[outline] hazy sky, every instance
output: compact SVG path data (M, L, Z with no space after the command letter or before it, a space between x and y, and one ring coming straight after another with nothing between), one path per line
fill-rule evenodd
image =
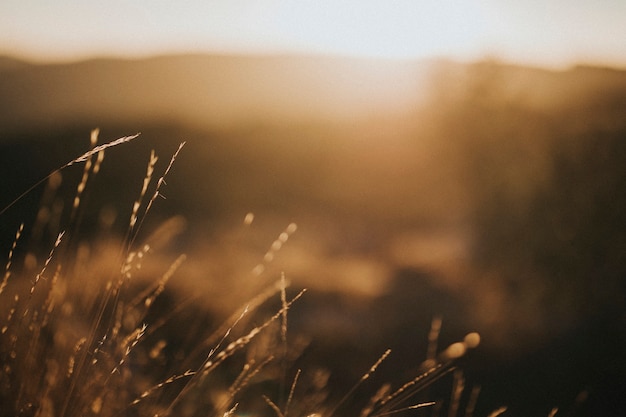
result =
M75 59L98 55L143 55L187 51L276 53L285 52L307 52L407 58L417 58L435 55L465 60L487 56L541 65L565 65L578 62L626 66L626 0L368 0L196 0L192 1L136 0L1 0L0 5L0 53L40 60Z

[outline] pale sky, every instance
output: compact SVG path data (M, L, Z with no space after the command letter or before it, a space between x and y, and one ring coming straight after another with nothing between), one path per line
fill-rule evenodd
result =
M40 61L78 59L102 55L113 56L142 56L166 53L191 52L248 53L320 53L393 58L421 58L434 56L465 60L489 57L514 62L548 66L564 66L579 62L626 67L626 0L295 0L196 0L192 1L136 0L1 0L0 5L0 53Z

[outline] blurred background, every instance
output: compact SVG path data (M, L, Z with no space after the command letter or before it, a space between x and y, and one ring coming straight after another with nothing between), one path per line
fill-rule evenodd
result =
M433 317L442 317L441 347L477 330L483 344L463 363L468 383L483 386L475 415L486 415L504 404L511 416L547 415L554 406L571 415L623 415L626 411L626 105L626 3L619 1L446 0L434 2L302 1L125 2L4 0L0 7L0 208L6 207L38 180L89 149L90 130L100 127L100 143L141 131L138 140L108 150L102 169L90 189L79 233L86 238L97 235L105 222L119 237L125 234L132 205L140 190L151 148L161 157L156 168L162 172L181 141L187 141L168 177L166 187L143 228L146 236L162 224L182 232L165 250L164 267L182 251L190 256L176 285L204 292L215 313L227 314L284 272L295 287L310 290L291 315L291 327L311 339L306 356L330 368L339 387L357 380L387 347L394 349L387 376L398 381L413 374L425 354L429 327ZM7 254L19 223L25 222L28 234L45 191L41 185L0 215L0 249ZM80 165L64 169L61 196L71 198L82 173ZM273 242L293 222L299 226L283 247L265 256ZM249 211L256 217L248 227L242 222Z

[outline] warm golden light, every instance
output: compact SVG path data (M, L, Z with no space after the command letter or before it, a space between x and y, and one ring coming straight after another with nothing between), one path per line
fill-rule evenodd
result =
M290 19L278 21L278 31L291 35L294 43L322 51L327 50L335 53L387 58L409 58L434 55L463 55L477 51L486 28L480 7L469 2L455 1L428 2L400 1L388 3L349 1L339 3L327 4L325 8L319 7L318 3L297 3L282 10Z
M147 55L179 52L260 53L312 53L391 58L417 58L437 56L465 60L494 56L514 61L546 65L562 65L580 61L621 65L626 63L623 45L626 8L623 2L551 2L545 5L537 2L483 0L397 1L309 1L209 2L191 1L175 4L142 0L114 4L91 1L80 2L72 1L55 2L54 7L42 0L23 2L8 0L0 4L0 53L21 55L40 60L75 59L100 55Z

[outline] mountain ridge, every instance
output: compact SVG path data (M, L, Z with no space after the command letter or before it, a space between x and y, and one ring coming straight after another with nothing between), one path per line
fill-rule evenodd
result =
M300 56L278 55L264 56L195 54L156 56L137 59L97 58L72 63L36 64L9 57L0 57L0 104L4 110L0 115L0 126L6 132L15 132L26 126L54 127L78 122L95 123L118 121L133 123L138 120L172 120L204 128L218 128L251 123L274 125L312 123L359 123L372 117L410 117L446 90L454 96L463 95L480 82L500 82L513 99L527 100L531 105L550 107L582 101L590 96L619 95L626 93L626 70L578 66L559 71L487 61L466 64L444 60L397 61L327 56Z

